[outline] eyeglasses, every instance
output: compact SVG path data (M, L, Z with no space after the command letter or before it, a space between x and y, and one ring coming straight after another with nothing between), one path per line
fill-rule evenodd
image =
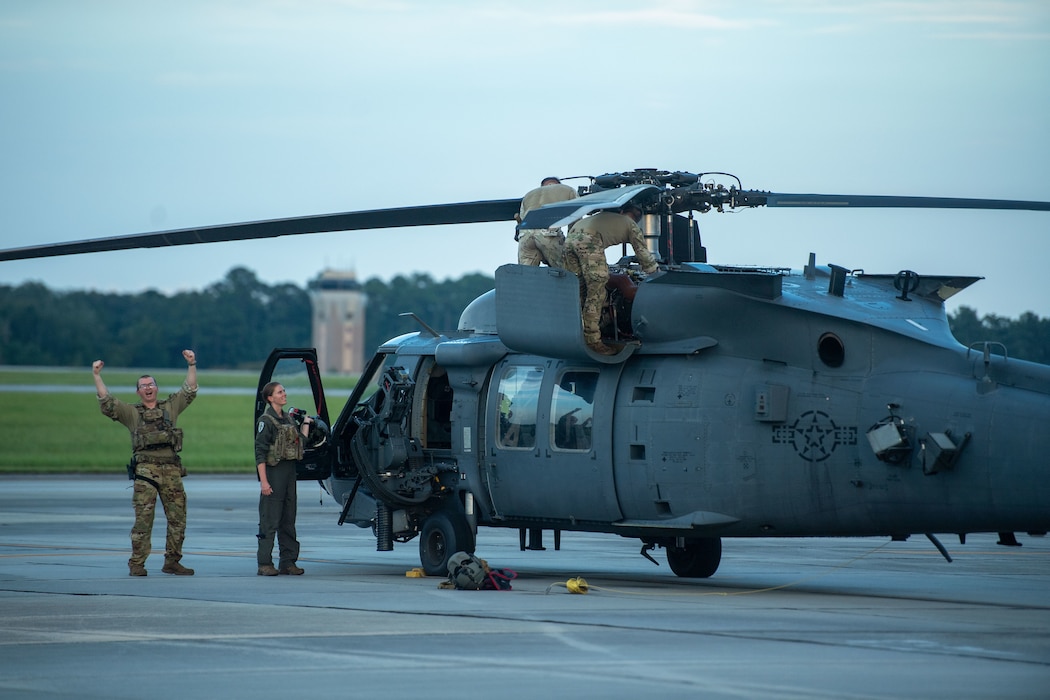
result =
M138 389L155 388L157 387L157 384L153 382L149 382L151 383L142 384L138 385Z

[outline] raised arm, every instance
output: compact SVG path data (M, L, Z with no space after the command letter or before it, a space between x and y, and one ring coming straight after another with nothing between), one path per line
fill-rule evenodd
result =
M101 377L101 371L104 366L104 362L101 360L95 360L92 365L92 370L97 394L100 399L107 395L108 390Z
M197 373L195 352L186 348L182 353L186 361L188 366L185 382L192 389L197 389Z

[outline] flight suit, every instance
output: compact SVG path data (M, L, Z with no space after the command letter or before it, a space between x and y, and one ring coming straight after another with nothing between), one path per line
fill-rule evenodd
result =
M606 284L609 278L609 268L605 253L606 248L623 243L630 243L639 262L646 273L655 272L658 268L656 260L646 246L642 230L629 216L613 212L601 212L580 220L571 226L565 244L565 269L577 275L580 279L581 291L582 321L585 342L594 349L603 346L600 330L601 311L606 298Z
M520 229L515 233L518 244L518 263L523 265L538 266L545 261L550 267L563 267L563 251L565 236L559 227L554 229ZM576 190L570 186L558 183L545 185L530 191L523 197L519 212L519 220L523 220L529 211L544 205L577 198Z
M296 463L303 455L303 446L300 428L286 412L279 416L269 405L258 423L255 441L255 452L256 464L266 462L266 477L273 491L270 495L260 495L257 562L260 567L273 566L273 547L276 535L279 552L279 570L286 570L295 565L300 553L295 524L297 512Z
M133 454L136 462L132 501L136 517L130 535L132 551L128 567L134 569L143 567L150 553L156 501L159 495L167 522L165 553L165 567L174 567L181 559L186 527L186 495L182 480L185 472L177 453L181 448L181 431L174 427L181 412L196 398L197 390L184 383L179 391L158 402L154 409L146 409L141 403L128 404L108 394L99 399L101 413L124 425L131 432Z

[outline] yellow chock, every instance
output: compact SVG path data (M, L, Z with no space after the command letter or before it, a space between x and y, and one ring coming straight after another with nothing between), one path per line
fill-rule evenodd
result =
M405 572L405 576L411 578L422 578L426 577L425 571L421 568L417 567Z

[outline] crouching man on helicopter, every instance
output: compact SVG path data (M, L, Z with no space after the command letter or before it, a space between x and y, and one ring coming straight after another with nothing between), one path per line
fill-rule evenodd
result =
M606 248L619 244L630 243L637 259L645 273L657 272L658 266L656 260L646 246L643 233L638 224L644 214L640 208L632 204L626 204L616 212L600 212L580 220L571 226L565 244L565 268L579 277L581 287L582 319L584 340L591 349L603 355L614 355L618 350L603 343L600 328L600 316L606 293L606 284L609 279L609 269L605 254Z

